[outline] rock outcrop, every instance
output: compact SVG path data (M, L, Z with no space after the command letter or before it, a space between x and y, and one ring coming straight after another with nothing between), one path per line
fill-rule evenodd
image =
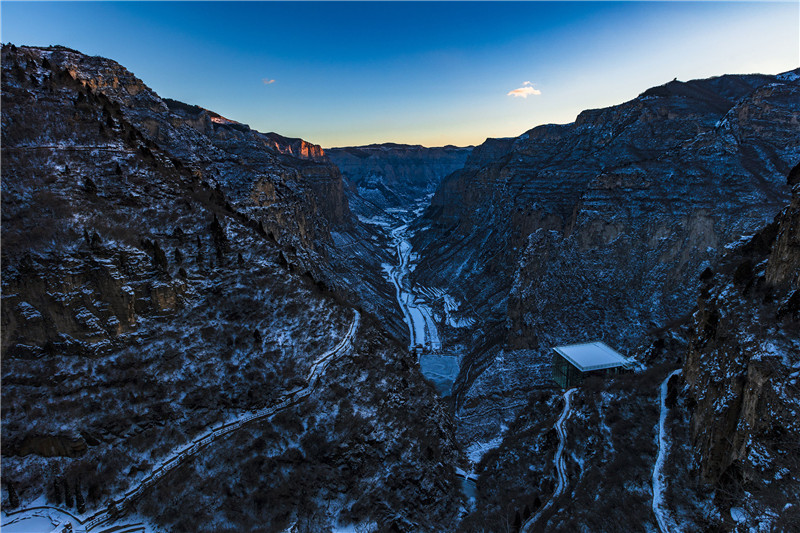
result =
M773 223L726 256L725 261L716 271L709 270L703 277L703 289L691 322L691 341L684 369L690 402L692 442L700 476L718 489L718 502L726 512L733 507L740 510L741 517L751 528L763 521L774 524L790 524L798 512L782 504L797 500L800 479L797 475L800 435L797 412L800 395L796 382L800 374L800 248L796 245L800 237L800 185L794 183L792 203L778 215ZM789 183L800 169L799 164L790 175Z

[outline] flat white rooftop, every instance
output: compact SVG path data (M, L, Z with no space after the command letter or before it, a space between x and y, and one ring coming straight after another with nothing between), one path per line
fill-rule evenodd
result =
M585 372L616 367L625 365L629 363L628 359L602 342L591 342L554 347L553 350L566 359L581 371Z

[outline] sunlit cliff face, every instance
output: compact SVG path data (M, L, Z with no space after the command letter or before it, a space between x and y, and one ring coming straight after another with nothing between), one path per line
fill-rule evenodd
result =
M238 122L219 116L211 116L211 121L217 124L239 124Z

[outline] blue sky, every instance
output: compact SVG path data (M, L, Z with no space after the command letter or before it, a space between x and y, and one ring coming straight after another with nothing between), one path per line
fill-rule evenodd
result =
M398 2L291 2L193 3L189 2L35 3L2 1L2 42L37 45L61 44L92 55L108 56L129 69L162 96L202 106L262 131L274 131L330 147L393 141L431 146L479 144L487 137L516 136L538 124L571 122L582 109L610 106L631 99L646 89L677 78L683 80L732 73L776 73L800 67L800 8L798 3L654 2Z

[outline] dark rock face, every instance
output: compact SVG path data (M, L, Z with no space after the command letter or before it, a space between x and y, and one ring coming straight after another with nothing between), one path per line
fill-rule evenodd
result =
M775 510L776 502L797 497L800 480L797 476L800 428L797 416L800 394L796 385L800 360L800 283L798 277L800 250L796 244L799 238L800 186L794 185L792 203L781 212L776 221L729 255L717 273L707 278L692 321L691 343L683 370L694 407L690 412L693 443L702 478L720 488L720 504L727 507L743 506L749 520L756 520L767 509ZM774 516L781 523L790 523L798 511L785 508Z
M164 158L181 173L188 175L211 194L227 212L233 212L281 245L288 264L301 273L308 272L313 279L373 312L382 307L382 301L391 301L392 288L380 275L381 254L363 251L354 243L371 241L371 228L356 225L349 208L340 171L326 157L319 146L273 133L263 134L203 108L160 97L122 66L108 59L88 56L59 47L46 52L50 66L40 74L45 85L52 85L52 91L70 90L77 110L100 104L106 136L120 130L122 136L134 142L145 158ZM69 128L74 116L64 116L64 127ZM33 120L25 128L34 129L37 123ZM50 103L37 101L43 109Z
M59 435L54 435L50 436L35 436L27 437L22 443L17 454L22 456L33 454L43 457L78 457L86 453L87 449L87 442L81 437L74 437Z
M796 416L800 398L800 302L796 267L800 250L792 245L798 237L800 185L794 185L791 203L769 224L737 246L729 247L721 261L705 270L698 281L696 306L686 319L654 332L631 354L649 367L608 380L590 379L571 393L571 407L565 423L564 453L567 491L555 496L556 476L553 457L559 444L554 426L563 406L562 391L542 388L531 392L527 403L510 423L499 446L485 454L477 467L479 496L477 504L460 525L463 531L483 531L487 524L512 524L516 515L536 518L527 531L633 531L656 530L654 471L660 443L664 442L660 506L661 517L687 531L794 530L799 515L794 503L800 495L798 472L800 425ZM682 360L682 372L666 379ZM659 399L659 388L664 387L664 399ZM787 272L787 276L767 274L772 272Z
M330 289L335 283L348 284L348 276L370 279L368 268L354 273L352 268L378 259L374 253L361 263L336 250L341 242L358 239L368 231L352 221L339 172L314 145L272 134L262 134L194 106L164 101L118 63L58 47L44 48L4 46L2 52L2 481L13 483L23 507L43 494L52 502L60 500L51 487L82 485L89 513L138 483L167 455L222 422L273 404L279 396L305 385L314 362L344 338L358 302ZM232 436L242 448L230 454L224 441L209 446L209 459L193 486L185 483L190 464L164 478L170 497L146 493L136 511L172 531L286 530L302 515L318 520L309 530L324 530L336 524L395 524L399 530L438 530L455 521L459 490L451 466L457 459L449 422L434 391L372 317L365 313L353 349L320 378L313 394ZM366 283L358 295L380 293L382 285ZM335 500L338 506L333 514L319 502ZM382 471L394 473L384 484Z
M417 145L407 145L387 143L357 147L335 148L326 150L327 155L339 168L346 179L355 187L358 197L366 202L367 206L360 206L359 213L369 217L390 207L402 207L425 195L433 192L445 176L463 167L473 147L462 148L451 146L428 148Z
M318 225L321 214L331 225L340 225L348 221L349 215L339 173L325 158L322 149L301 139L287 138L274 133L263 134L205 109L165 98L170 114L169 125L159 121L159 117L148 116L145 122L153 133L155 142L167 145L175 154L190 160L197 159L199 144L207 147L209 140L216 150L200 159L206 171L204 178L220 182L236 206L247 207L261 214L267 213L286 196L310 188L314 195L304 192L305 200ZM316 229L306 219L300 217L298 230L308 244L309 238L324 238L324 233L315 236ZM186 130L185 125L202 134L201 138ZM218 156L214 162L210 161L212 154ZM281 168L281 161L290 168ZM298 213L291 213L297 219Z
M727 245L758 230L778 212L788 199L787 172L800 159L799 84L795 75L773 76L750 75L671 83L649 90L630 102L606 109L584 111L573 124L540 126L511 141L496 141L475 149L465 168L444 179L412 242L423 260L414 274L417 283L445 287L469 300L488 324L503 326L499 345L536 350L545 358L550 345L601 338L624 350L635 346L646 332L686 315L691 311L695 281L702 270L718 261ZM459 377L465 393L494 350L474 354L464 367L473 367L472 375Z
M797 192L797 187L800 182L800 162L789 174L787 181L789 185L794 186L794 192L790 206L780 214L777 221L778 225L778 233L768 261L765 274L767 283L778 285L788 284L796 288L800 286L800 198Z

